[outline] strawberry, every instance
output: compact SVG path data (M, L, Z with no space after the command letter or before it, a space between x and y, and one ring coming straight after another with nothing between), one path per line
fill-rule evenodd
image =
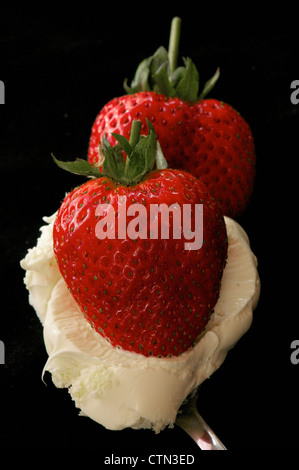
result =
M102 150L105 156L102 171L83 160L72 162L60 162L53 157L60 167L92 178L67 194L59 209L53 228L54 251L60 271L70 291L90 325L113 346L148 356L152 355L158 357L177 356L192 346L207 324L219 295L221 280L227 254L227 243L225 223L221 211L203 183L185 171L168 168L156 138L153 126L148 122L148 135L140 136L141 121L133 121L130 141L114 133L117 143L113 148L104 134ZM175 212L169 211L168 223L159 212L156 219L151 218L151 210L163 204L169 209L174 204L177 211L190 209L191 228L200 231L200 227L197 223L196 209L203 206L202 219L203 238L201 243L191 247L190 231L185 231L182 219L176 219ZM153 235L154 219L159 224L161 231ZM145 219L138 218L134 212L145 210ZM167 227L169 236L162 235ZM179 228L176 236L171 235ZM126 151L126 161L122 156ZM107 224L102 223L106 217Z
M219 78L219 69L203 87L203 91L199 94L199 74L191 59L184 59L184 66L176 67L176 61L180 29L180 18L173 18L168 51L161 46L154 55L141 61L130 87L125 80L124 85L127 94L113 99L104 106L97 116L92 127L88 151L88 160L92 165L99 162L99 144L102 140L104 132L110 135L109 140L111 144L116 143L111 133L116 132L128 138L132 121L136 119L141 120L144 130L146 126L146 119L150 120L154 126L163 152L170 167L182 169L191 173L207 185L210 192L220 204L224 214L237 219L244 211L252 194L255 177L255 147L252 133L248 124L240 114L231 106L218 100L205 98Z

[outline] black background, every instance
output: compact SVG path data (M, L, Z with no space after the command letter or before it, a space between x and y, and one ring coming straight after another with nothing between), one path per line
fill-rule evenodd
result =
M62 10L62 5L46 4L41 7L19 6L1 2L0 37L0 79L5 83L6 103L0 107L0 143L1 195L0 204L1 290L0 339L5 343L5 365L0 365L0 449L29 449L96 450L99 463L111 453L115 455L194 454L198 463L203 456L193 441L178 428L155 435L152 431L109 431L87 418L80 417L67 391L56 389L47 375L45 385L40 378L47 357L43 342L41 325L29 303L19 263L29 248L35 245L43 217L56 211L66 192L83 180L56 168L50 157L51 152L63 160L86 156L91 125L102 106L113 97L125 94L122 85L124 78L131 80L139 61L150 55L162 44L167 48L171 18L177 15L182 18L181 55L191 57L199 69L203 84L220 66L221 76L211 96L227 102L236 108L250 124L255 138L257 154L257 176L254 194L244 216L239 221L249 235L252 248L258 258L262 290L252 327L229 354L224 364L200 389L199 410L230 451L295 449L298 441L298 367L290 362L291 342L299 337L297 296L298 232L297 176L299 107L290 103L291 82L299 77L299 43L297 29L298 16L292 3L283 2L283 6L264 3L262 12L258 1L236 2L228 2L198 5L194 2L184 2L184 7L161 9L162 2L146 6L142 3L119 5L71 4Z

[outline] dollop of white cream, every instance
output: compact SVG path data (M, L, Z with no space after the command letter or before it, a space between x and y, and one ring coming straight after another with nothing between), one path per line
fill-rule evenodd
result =
M44 328L44 339L48 357L44 370L51 373L54 384L59 388L67 388L81 413L88 416L110 430L119 430L129 427L136 428L151 428L156 432L174 424L179 408L188 395L217 370L223 362L228 352L249 328L252 322L253 311L257 304L260 293L260 282L257 267L257 260L250 247L250 243L247 235L241 226L230 218L225 217L228 236L228 257L222 280L221 293L205 332L195 346L178 357L166 358L148 357L113 347L89 326L69 291L60 273L53 253L53 225L56 214L44 218L46 225L41 226L41 234L35 247L30 249L20 265L26 272L24 281L29 293L29 302L35 310Z

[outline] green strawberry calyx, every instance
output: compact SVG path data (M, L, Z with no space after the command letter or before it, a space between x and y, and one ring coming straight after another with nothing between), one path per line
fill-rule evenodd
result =
M153 55L141 61L137 69L130 86L128 84L126 79L123 84L125 91L129 94L145 91L152 91L172 97L177 97L185 101L191 102L203 99L212 89L219 78L220 72L218 67L215 73L204 85L200 94L199 89L200 83L198 70L190 58L183 58L184 65L177 67L177 62L181 25L181 19L175 16L172 21L171 26L168 51L163 47L159 47Z
M144 178L146 174L153 170L156 163L156 169L163 169L167 168L167 162L165 159L159 143L156 138L156 133L151 123L147 118L148 132L148 136L140 135L141 127L141 121L137 120L133 120L129 141L124 137L116 133L112 133L118 144L112 147L104 133L102 144L99 148L99 152L103 156L102 171L99 166L92 165L86 160L78 158L73 162L68 162L60 161L52 154L53 161L61 168L72 173L92 178L97 178L105 176L124 186L129 186L137 184ZM124 152L126 155L126 160L124 157Z

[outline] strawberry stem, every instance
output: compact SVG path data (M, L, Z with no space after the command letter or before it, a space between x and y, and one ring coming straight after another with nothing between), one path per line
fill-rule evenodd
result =
M117 183L127 186L134 185L141 181L149 172L153 170L155 164L157 169L163 169L167 168L167 162L165 159L160 146L156 139L156 134L153 126L147 118L148 135L140 135L141 127L141 121L132 120L132 123L129 142L124 136L114 133L110 134L117 140L118 144L112 147L104 133L101 147L105 157L103 162L102 171L98 167L90 165L88 161L81 159L77 159L73 162L65 162L57 160L52 154L53 160L59 167L72 173L93 178L99 178L105 176L110 178ZM125 162L123 151L127 156Z
M177 67L177 60L178 56L180 39L181 25L181 19L178 17L174 17L172 20L171 25L169 43L168 51L169 69L169 73L172 74Z
M199 99L203 99L212 89L216 83L219 77L219 67L213 76L205 84L201 93L199 95L199 74L196 67L190 58L183 58L184 65L178 67L177 64L181 31L181 19L178 17L174 17L171 22L168 51L163 47L159 47L153 55L147 58L142 60L137 69L130 86L129 86L126 78L123 84L126 93L132 94L144 91L152 91L172 97L177 97L186 101L193 102Z
M133 120L132 124L131 129L130 135L129 142L132 148L136 147L135 146L138 142L140 137L141 125L142 125L141 121L137 120Z
M141 125L142 125L141 121L133 120L132 123L129 141L129 143L132 149L134 148L139 141L140 137ZM130 155L127 151L126 155L126 159L124 171L124 176L126 177L127 176L130 165Z

